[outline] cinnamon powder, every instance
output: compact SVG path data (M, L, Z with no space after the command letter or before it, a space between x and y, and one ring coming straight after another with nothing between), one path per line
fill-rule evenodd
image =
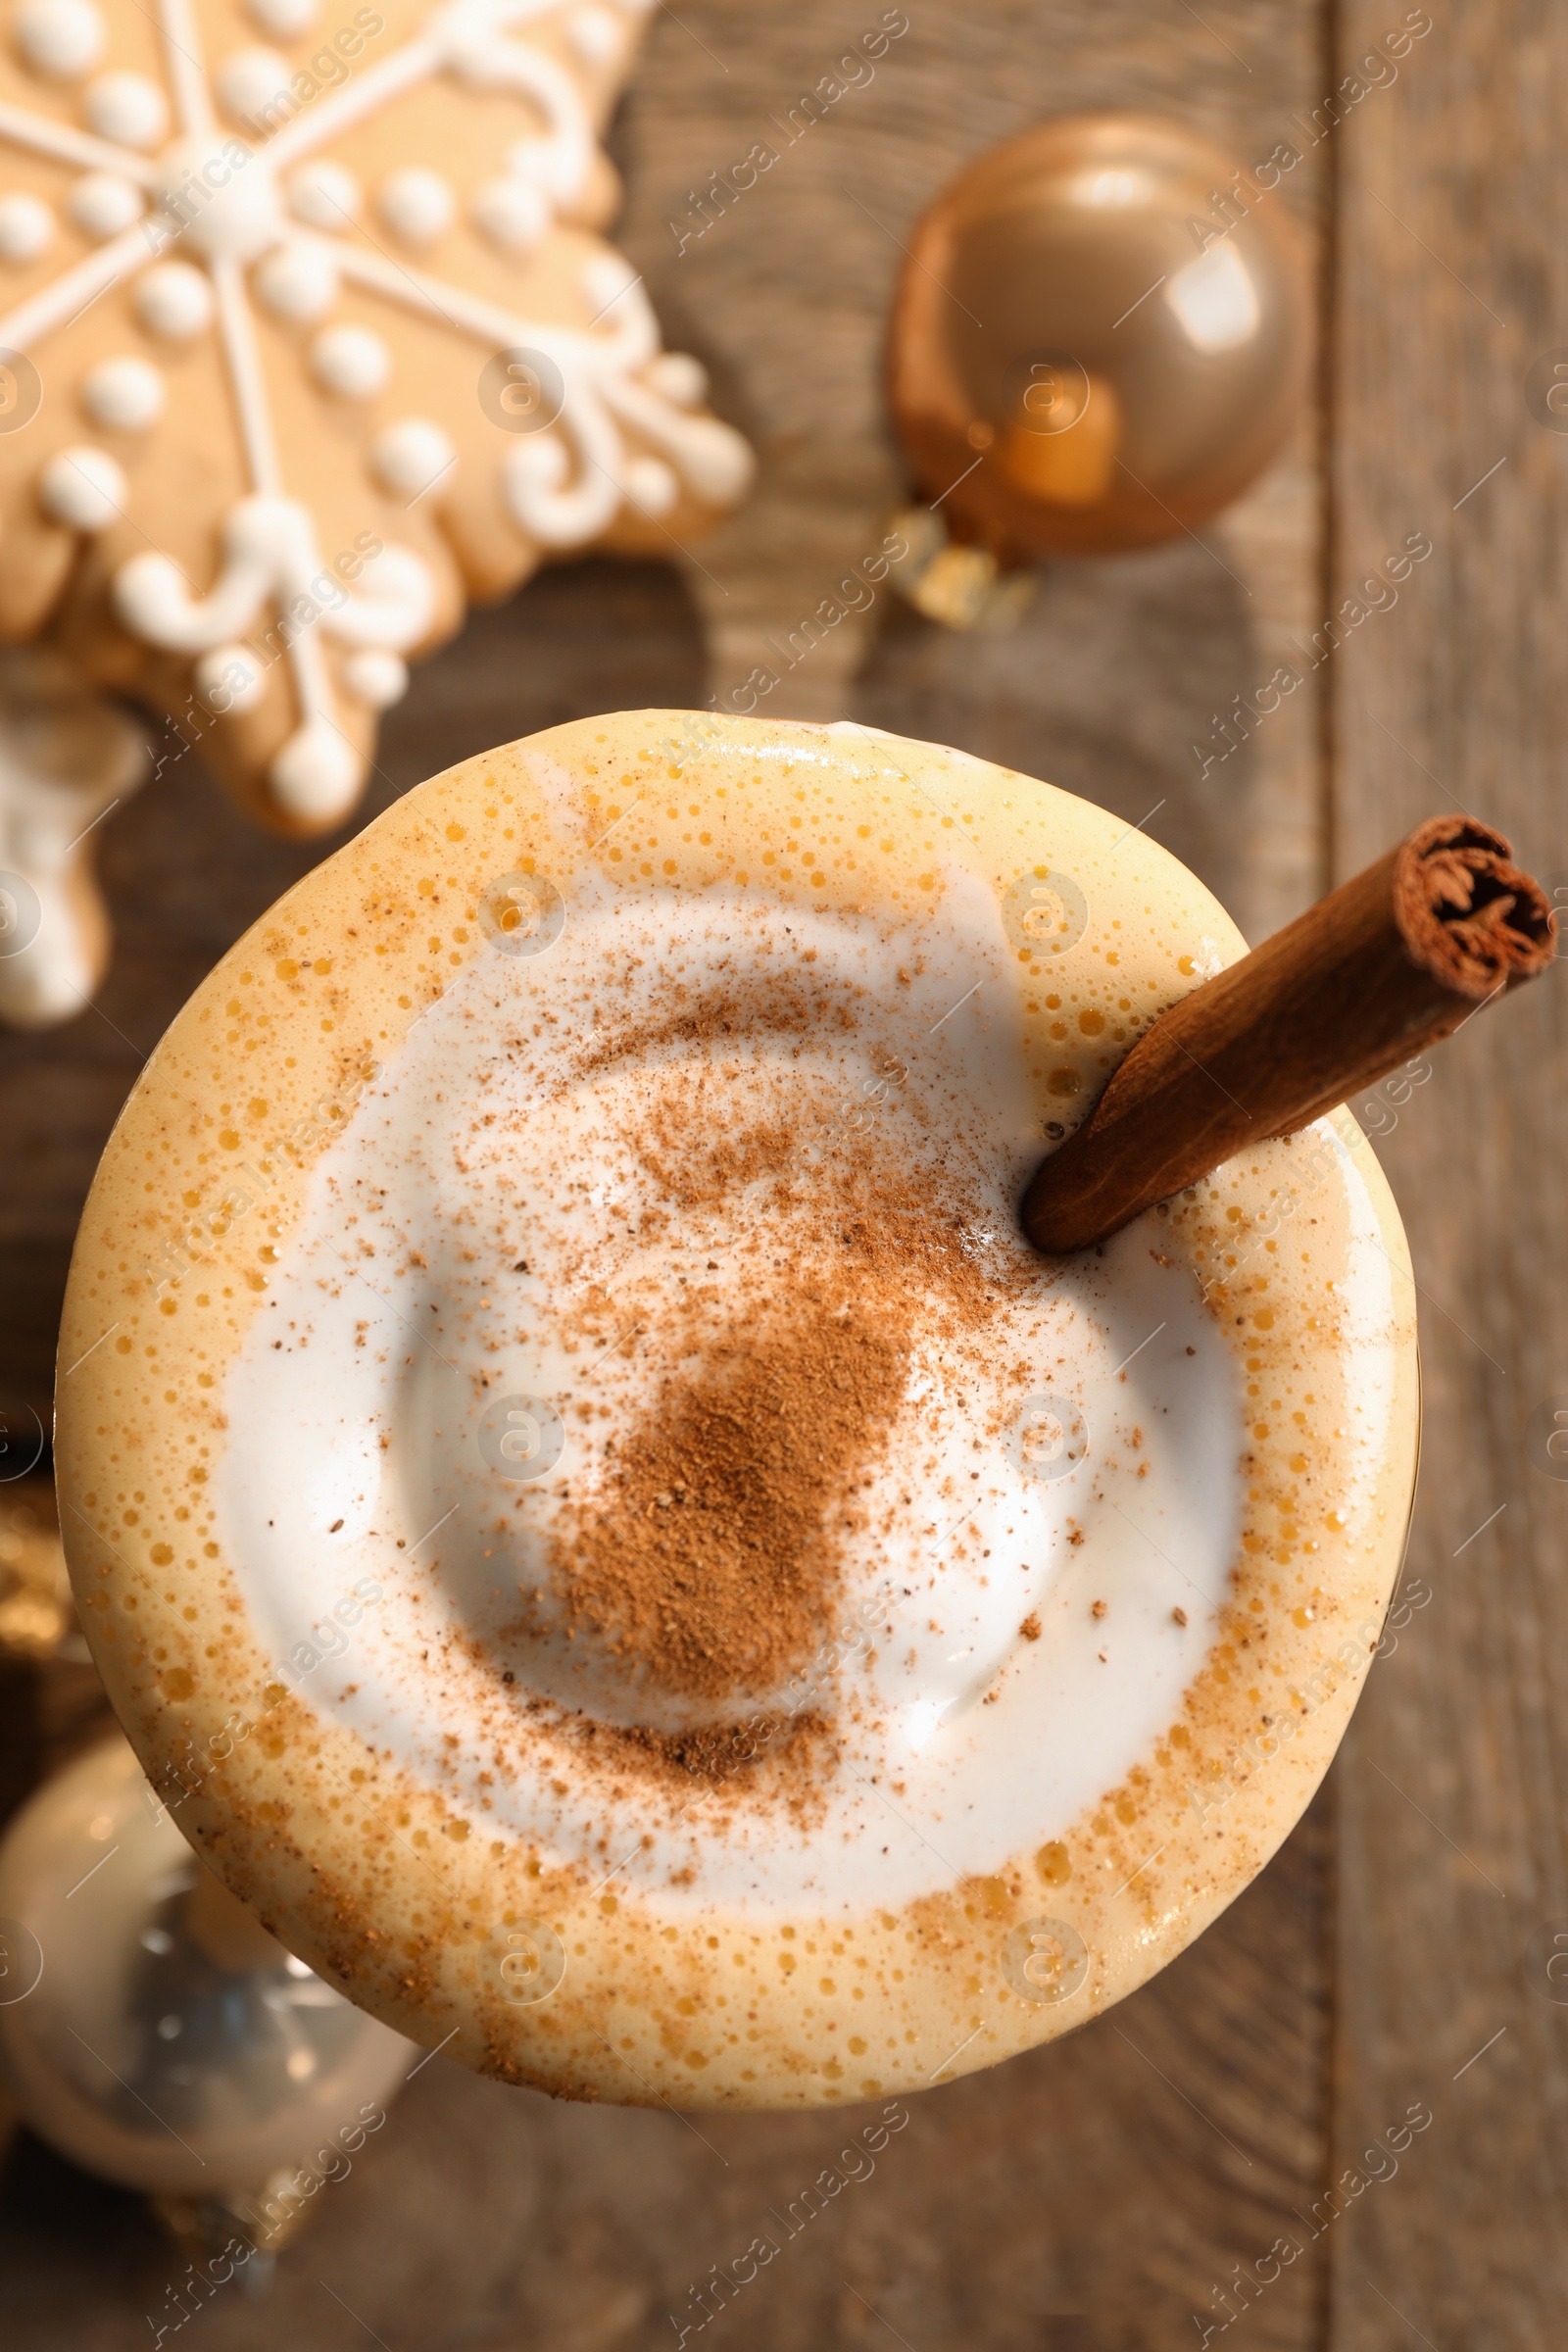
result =
M645 1726L622 1726L580 1713L554 1718L551 1729L573 1746L585 1763L596 1764L608 1773L634 1774L643 1785L660 1788L672 1803L692 1804L694 1786L708 1808L701 1817L706 1828L722 1829L737 1805L761 1799L782 1804L798 1821L809 1821L838 1760L838 1740L829 1719L817 1708L804 1708L798 1713L777 1710L753 1712L733 1721L671 1732ZM715 1811L709 1800L720 1799Z
M638 1418L607 1443L595 1480L563 1498L552 1534L549 1583L514 1635L564 1630L576 1649L612 1658L626 1690L687 1703L634 1726L568 1708L555 1726L588 1760L666 1787L805 1804L837 1753L828 1692L811 1685L810 1664L839 1622L846 1560L865 1554L871 1491L908 1389L912 1350L925 1338L979 1338L1007 1277L985 1274L964 1183L911 1176L900 1152L898 1117L878 1133L858 1094L800 1062L812 1036L855 1033L870 1009L863 987L824 980L806 952L794 970L704 991L673 984L674 1008L648 1020L605 1024L575 1060L578 1079L622 1063L638 1069L636 1108L620 1137L652 1185L627 1238L636 1246L674 1239L676 1281L637 1339L648 1381ZM874 1047L871 1063L902 1087L903 1064ZM762 1038L796 1040L788 1054L756 1052Z
M906 1317L890 1319L842 1298L808 1300L763 1335L739 1325L708 1348L700 1368L663 1378L647 1412L616 1449L607 1496L581 1513L560 1551L556 1583L570 1619L587 1627L640 1680L667 1692L710 1699L776 1690L803 1666L825 1636L838 1592L841 1546L864 1523L855 1494L883 1448L903 1393L906 1367Z

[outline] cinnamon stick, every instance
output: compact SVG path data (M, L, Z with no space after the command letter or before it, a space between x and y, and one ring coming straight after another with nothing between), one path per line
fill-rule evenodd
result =
M1022 1201L1024 1231L1042 1251L1068 1251L1106 1239L1142 1211L1195 1183L1250 1144L1290 1135L1454 1030L1488 1000L1539 974L1554 956L1554 917L1541 885L1513 864L1508 839L1466 815L1430 818L1367 870L1335 891L1253 952L1163 1012L1122 1061L1086 1123L1040 1166Z

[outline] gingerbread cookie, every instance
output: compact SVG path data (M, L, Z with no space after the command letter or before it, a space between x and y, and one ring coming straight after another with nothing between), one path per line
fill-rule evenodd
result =
M700 364L664 351L641 281L600 233L617 191L597 137L626 71L646 0L383 0L354 9L337 0L20 0L0 59L0 510L8 556L0 585L0 636L47 639L94 685L126 691L171 719L258 816L304 835L340 823L361 790L379 713L406 691L407 662L458 629L468 598L509 592L546 557L596 544L661 550L740 498L752 462L742 437L708 413Z
M147 759L140 732L125 710L83 691L70 665L44 648L20 647L0 650L0 1026L44 1029L75 1016L90 998L108 960L110 941L107 915L90 867L101 822L146 778Z

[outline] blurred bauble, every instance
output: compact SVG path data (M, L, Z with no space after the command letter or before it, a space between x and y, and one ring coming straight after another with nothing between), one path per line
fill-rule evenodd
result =
M47 1475L13 1475L8 1467L14 1459L26 1467L33 1455L33 1428L38 1416L0 1397L0 1659L19 1657L40 1660L53 1656L70 1641L74 1654L85 1661L87 1654L79 1634L73 1634L74 1613L70 1583L56 1523L52 1484ZM38 1455L42 1450L42 1433L39 1425Z
M893 412L924 497L940 505L955 533L1009 561L1042 554L1096 555L1135 549L1196 527L1245 490L1283 444L1307 387L1312 325L1306 261L1280 191L1263 189L1212 144L1172 121L1126 112L1054 119L990 152L944 191L917 225L896 297L889 351Z
M284 2168L306 2167L393 2097L416 2055L411 2043L353 2006L270 1937L199 1861L156 1796L130 1748L118 1735L62 1772L27 1802L0 1841L0 2076L28 2126L81 2167L147 2194L215 2200L260 2189Z

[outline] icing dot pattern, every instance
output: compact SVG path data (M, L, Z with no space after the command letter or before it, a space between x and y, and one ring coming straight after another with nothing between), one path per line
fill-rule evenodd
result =
M304 36L318 24L319 11L316 0L247 0L246 13L258 30L279 40L293 40Z
M357 220L364 198L356 175L342 166L324 161L306 166L292 177L289 190L290 205L297 219L320 229L337 230Z
M170 120L169 104L162 88L147 76L133 72L111 72L96 78L85 91L84 109L90 128L101 138L139 150L150 151L159 147L167 136Z
M40 257L52 244L57 226L54 215L48 205L29 193L15 190L0 197L0 260L15 266L26 264Z
M75 181L67 199L67 212L74 226L94 241L102 242L119 235L141 218L145 204L140 190L131 179L107 172L94 172Z
M438 172L411 167L391 174L376 193L376 209L387 229L407 244L421 247L433 244L446 234L457 214L457 200L448 180Z
M39 478L39 502L52 520L90 535L105 529L122 514L128 492L122 469L107 452L85 444L61 451L47 462Z
M81 389L82 406L90 420L102 428L143 432L158 420L165 409L167 394L163 377L154 366L134 355L112 358L89 370Z
M193 675L197 692L210 709L220 713L230 710L243 712L254 708L264 699L265 674L255 655L245 646L231 643L216 647L199 659Z
M274 317L298 323L310 323L324 318L339 298L339 276L329 254L297 244L277 246L259 266L253 284L258 298Z
M344 684L352 695L373 710L382 710L401 701L409 686L409 671L401 657L385 649L368 648L347 657L343 670Z
M495 247L510 255L520 256L532 251L549 226L549 207L543 194L522 177L497 177L481 183L470 200L469 212L476 227Z
M383 388L391 374L391 355L384 340L370 329L343 323L326 328L312 342L310 356L313 374L324 390L345 399L368 399Z
M425 491L454 465L458 452L441 426L423 419L408 418L394 423L379 435L372 446L371 463L378 479L389 490L412 499Z
M602 65L614 55L621 38L620 26L607 9L599 6L577 9L567 21L567 38L576 54L591 65Z
M254 47L231 53L219 64L214 79L220 106L241 128L253 128L269 107L287 98L291 74L289 62L275 50Z
M151 333L171 342L187 342L207 329L212 319L214 308L210 277L186 263L171 262L158 265L138 282L133 303L140 323Z
M662 517L687 494L721 505L750 473L745 443L700 409L706 380L697 365L663 353L646 292L608 248L578 271L545 271L545 317L516 316L515 289L559 222L591 217L603 171L594 125L623 66L643 0L502 11L487 0L415 1L332 36L330 73L294 46L320 31L319 0L218 0L174 28L134 0L19 0L8 20L13 56L39 86L39 107L13 106L0 135L12 185L0 188L0 270L20 271L66 247L52 278L0 301L0 347L47 355L95 439L43 458L33 442L0 449L0 507L14 479L64 529L112 535L110 603L161 682L182 661L219 729L211 748L305 829L340 819L363 780L371 717L406 691L408 653L457 620L466 589L524 575L542 549L580 549L604 534L623 507ZM158 553L158 515L129 513L154 436L185 418L205 454L215 431L231 431L238 466L204 468L206 478L239 477L236 504L216 518L214 567L191 577ZM540 349L560 392L548 429L523 447L500 438L459 394L499 357ZM429 154L359 130L425 85L444 85L452 134ZM256 778L249 744L221 725L265 697L293 703L294 726ZM454 540L445 484L487 498L495 531L482 565ZM320 401L320 446L272 417L278 369L290 367ZM435 416L376 416L414 350L403 405L431 402ZM465 137L466 90L483 93L484 131ZM304 473L336 518L328 528L299 496ZM344 492L357 484L365 529L345 529ZM412 518L397 540L381 500ZM295 632L279 648L275 623L289 613Z
M24 63L40 74L61 81L76 81L98 63L107 45L107 30L101 11L88 0L24 0L14 21L15 44Z

